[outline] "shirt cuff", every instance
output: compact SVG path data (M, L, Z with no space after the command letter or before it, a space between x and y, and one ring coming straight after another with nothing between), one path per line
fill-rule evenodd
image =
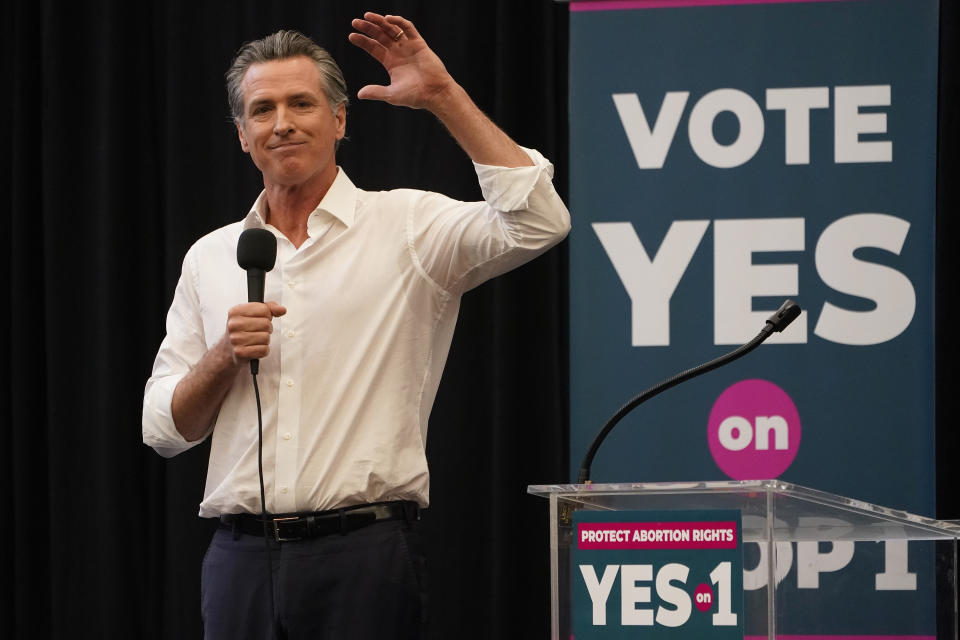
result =
M536 150L520 147L528 156L535 165L531 166L509 168L474 163L484 200L497 211L507 212L525 209L528 207L528 197L539 180L541 175L546 174L548 179L553 178L553 165Z
M186 441L176 428L173 418L171 408L172 399L174 390L184 374L178 374L152 382L144 397L142 417L142 432L143 442L152 448L160 455L167 458L172 457L199 444L203 439L193 442Z

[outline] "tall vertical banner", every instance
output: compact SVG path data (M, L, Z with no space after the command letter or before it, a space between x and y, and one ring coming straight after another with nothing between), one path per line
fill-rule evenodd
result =
M570 167L571 478L596 431L625 401L668 376L719 356L752 339L787 297L805 310L792 325L746 357L660 395L624 418L599 451L591 472L595 482L670 481L779 478L813 488L925 515L934 511L934 249L938 42L937 0L600 0L570 3ZM910 591L911 576L927 560L880 552L875 572L869 552L814 547L784 568L783 587L802 592L855 571L871 575L862 597L885 597L885 591ZM835 634L884 633L846 608L837 612ZM905 634L928 634L930 622L925 608ZM896 578L873 581L894 563ZM818 578L797 576L801 563Z

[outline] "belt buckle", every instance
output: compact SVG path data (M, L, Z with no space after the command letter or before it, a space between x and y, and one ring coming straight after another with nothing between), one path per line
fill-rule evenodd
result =
M272 520L275 538L277 542L295 541L303 539L300 537L281 537L280 532L280 523L290 521L295 521L301 519L296 516L289 516L287 517L273 518Z

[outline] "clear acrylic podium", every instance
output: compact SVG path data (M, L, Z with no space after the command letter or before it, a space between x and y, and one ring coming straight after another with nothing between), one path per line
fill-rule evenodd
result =
M572 552L576 539L571 521L575 511L649 511L653 512L735 510L741 513L744 562L743 600L744 634L748 640L783 637L815 638L819 637L908 638L912 640L958 639L957 543L960 527L956 523L934 520L774 480L717 482L565 485L537 485L528 487L528 493L549 499L551 571L552 639L569 640L572 636L571 608ZM829 566L818 573L809 568L818 561Z

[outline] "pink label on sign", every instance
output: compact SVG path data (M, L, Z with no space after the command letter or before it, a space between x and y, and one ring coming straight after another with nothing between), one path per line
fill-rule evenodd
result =
M577 547L583 550L647 549L737 549L737 522L661 522L625 523L579 523L578 528Z

